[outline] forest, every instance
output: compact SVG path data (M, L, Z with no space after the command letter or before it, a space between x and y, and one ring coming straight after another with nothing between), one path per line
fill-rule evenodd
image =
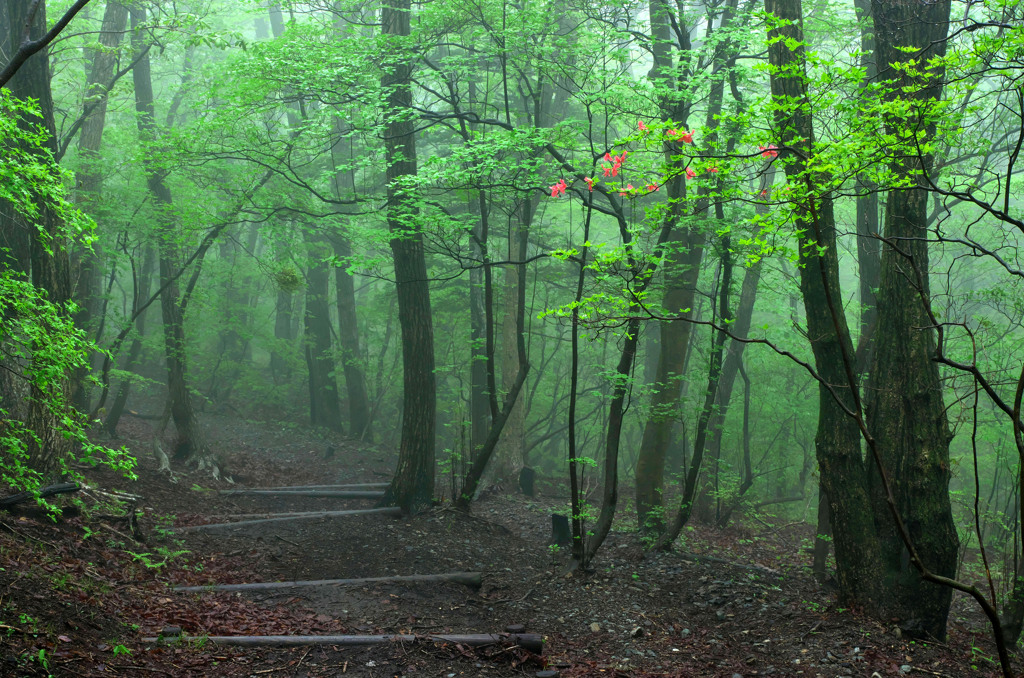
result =
M596 0L543 1L281 0L0 0L0 528L0 638L0 658L13 675L94 675L83 654L59 649L74 634L19 613L15 562L69 563L94 548L153 586L198 587L263 580L336 578L433 575L439 563L483 560L483 609L526 610L537 586L576 587L570 599L634 585L666 615L622 622L628 639L665 637L675 648L642 647L630 666L572 650L581 633L603 638L610 612L535 620L551 661L527 642L502 655L446 640L464 656L429 654L419 671L476 674L487 661L492 675L696 675L870 675L1021 675L1017 647L1024 625L1024 294L1024 213L1019 161L1024 140L1024 4L1019 0ZM680 574L678 596L706 597L721 581L782 574L808 595L799 612L848 630L851 659L798 670L732 639L712 665L674 663L662 656L696 640L665 596L680 561L707 574ZM381 547L378 573L349 564L272 569L266 542L253 572L213 568L252 544L240 526L215 539L217 515L291 525L273 547L312 552L325 535L349 545L386 533L400 556ZM154 633L103 629L105 649L169 675L241 675L197 645L192 672L170 673L171 657L143 648L170 620L154 621ZM445 633L499 633L515 647L523 619L483 614L439 622ZM364 585L379 598L414 599L414 583ZM387 646L356 661L368 676L380 662L400 662ZM342 626L341 603L314 599L306 607ZM420 637L409 625L361 622L360 630ZM434 570L402 527L429 535ZM501 590L505 569L547 573ZM908 648L916 643L940 653L919 669ZM268 668L298 659L291 649L260 655ZM177 624L197 637L229 637L208 625ZM465 598L458 582L429 595Z

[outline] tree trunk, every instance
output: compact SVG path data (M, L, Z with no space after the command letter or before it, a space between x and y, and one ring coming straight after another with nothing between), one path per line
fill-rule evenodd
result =
M694 444L693 453L683 489L680 505L670 524L656 542L655 548L665 548L673 543L689 520L698 490L698 483L710 424L718 397L726 335L725 326L730 320L729 298L732 276L731 238L727 233L722 239L719 251L722 264L719 297L718 323L724 328L715 332L711 354L704 404L699 416Z
M113 0L106 4L99 40L100 48L93 51L91 67L88 76L84 106L87 112L79 133L78 148L82 163L76 177L76 198L83 211L89 212L90 205L100 197L103 180L102 167L98 164L107 108L108 88L112 80L117 59L116 51L127 23L128 11L126 6ZM91 248L78 253L78 272L75 298L80 310L75 316L75 325L93 335L101 305L100 272L102 257L97 243ZM84 368L77 371L72 380L72 401L81 412L89 412L89 391L86 380L90 369Z
M488 264L489 210L486 192L479 190L476 201L479 214L470 237L470 249L472 258L478 265L469 271L470 331L470 437L471 459L475 459L488 436L492 415L489 394L491 381L487 364L493 365L489 351L493 338L493 329L488 322L492 319L491 286L491 269ZM474 204L471 199L470 204L471 213Z
M336 299L338 315L338 338L348 399L349 430L350 436L369 442L373 442L373 435L370 406L360 349L358 320L355 293L354 278L343 267L335 268ZM345 236L338 234L332 240L336 256L344 262L352 256L351 244Z
M844 604L860 604L877 613L875 593L880 563L861 450L861 437L857 423L846 411L856 411L854 388L858 387L852 368L853 348L842 306L835 224L830 200L814 194L815 178L808 174L809 159L814 150L814 133L807 87L800 0L767 0L765 9L785 23L769 32L772 95L779 105L775 112L776 129L780 130L780 159L790 160L784 165L789 186L800 199L792 206L804 265L799 268L800 284L815 367L820 378L818 424L815 441L821 479L831 509L840 597Z
M858 196L856 206L857 253L859 276L859 298L861 306L859 337L857 345L857 374L865 374L873 358L875 325L877 320L877 301L876 294L880 281L880 243L875 236L880 233L879 222L879 195L877 185L865 176L858 176L857 183ZM861 65L865 73L864 86L876 82L877 76L874 30L871 21L871 0L855 0L855 9L860 23Z
M403 39L410 35L411 0L384 0L381 16L383 34L389 45L385 58L385 69L381 84L387 95L384 131L387 168L387 221L392 238L390 244L393 253L403 355L403 397L402 430L398 464L392 484L387 490L383 504L401 506L405 511L413 512L428 508L433 500L435 460L435 423L436 401L432 318L428 279L422 233L419 229L414 198L402 183L403 178L416 175L417 169L414 126L408 112L412 105L411 75L414 55L408 52Z
M878 296L877 350L871 368L871 388L867 389L868 428L877 445L882 464L889 474L896 505L924 565L935 574L955 577L959 543L949 497L950 464L949 451L950 434L935 355L935 339L929 314L928 192L922 188L890 190L887 196L881 278ZM924 64L945 54L950 8L949 0L925 4L886 0L872 0L880 80L892 82L886 99L909 102L909 114L886 119L887 134L897 137L913 129L926 145L935 132L934 116L918 112L942 96L944 69ZM882 570L878 573L888 594L879 602L886 617L896 617L905 633L944 640L952 589L923 581L917 569L911 565L902 538L889 512L877 467L871 464L868 475L882 552ZM915 171L931 172L932 156L915 156L912 150L893 160L890 168L899 176L912 177ZM912 64L910 69L893 67Z
M172 194L165 181L165 177L150 149L143 157L149 190L153 196L157 212L157 229L160 280L163 291L161 295L161 308L164 330L164 341L171 411L179 438L175 457L185 460L196 460L201 468L211 467L216 477L219 473L196 417L187 382L187 360L184 327L184 313L178 282L176 278L178 251L172 205ZM143 145L152 144L156 139L157 133L155 120L150 61L138 29L146 20L145 10L133 7L130 11L132 31L132 45L137 58L133 71L138 127Z
M525 267L517 265L506 265L504 269L504 315L501 326L502 340L502 357L501 362L502 390L506 393L511 392L520 372L520 353L518 345L518 333L526 330L519 318L521 310L519 306L521 298L525 300L525 294L520 294L520 276L525 274ZM525 464L525 437L524 432L525 414L524 399L517 398L503 428L495 454L495 459L488 474L492 482L515 481ZM521 200L510 221L508 259L520 261L525 259L527 237L538 201L527 197Z
M133 311L150 297L151 282L156 256L153 246L147 243L139 277L135 285L136 293L133 303ZM116 437L116 428L125 408L131 388L131 379L124 379L121 383L115 398L104 421L104 428L112 437ZM135 321L135 335L130 346L127 358L124 364L124 370L133 372L138 366L142 352L147 312L138 315Z
M652 538L664 532L665 521L662 497L665 464L674 426L678 419L678 409L685 363L690 344L693 326L690 322L696 289L696 284L704 249L704 234L688 228L678 241L670 244L671 248L665 271L666 289L662 303L666 311L678 315L674 320L661 322L658 366L650 412L644 430L635 470L638 525L642 534ZM670 199L674 198L670 181Z
M289 289L285 289L279 286L277 290L277 296L275 306L275 348L271 350L270 364L272 377L276 384L279 379L287 379L291 372L288 359L281 354L281 347L289 345L294 339L294 334L292 330L294 293Z
M329 302L329 273L324 245L318 236L307 234L306 238L310 263L308 269L304 320L305 336L305 355L308 377L310 422L311 426L321 426L337 431L341 430L340 411L331 345L331 336Z
M373 440L371 412L359 342L359 328L353 275L348 272L347 266L352 256L352 246L349 238L342 226L330 236L335 256L342 264L335 269L336 300L338 316L338 341L347 394L349 430L351 436L369 442ZM343 139L344 127L340 121L335 121L335 131L339 140L332 149L332 155L337 154L335 162L345 169L335 172L335 187L339 198L351 199L356 196L355 170L346 166L354 161L351 140ZM340 209L344 215L350 210L346 205Z

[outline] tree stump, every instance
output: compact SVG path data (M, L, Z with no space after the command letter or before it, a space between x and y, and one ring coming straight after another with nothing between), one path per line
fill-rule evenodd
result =
M567 516L560 514L551 514L552 524L552 535L549 544L561 547L569 547L572 543L572 537L569 525L569 520Z

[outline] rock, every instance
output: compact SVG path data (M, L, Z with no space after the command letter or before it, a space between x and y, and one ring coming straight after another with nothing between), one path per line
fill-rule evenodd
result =
M596 623L598 622L594 622L589 625L591 632L596 633L600 632L601 628L600 624Z
M535 673L536 678L558 678L560 674L559 671L553 670L543 670Z
M523 633L525 630L525 626L521 624L511 624L505 627L505 631L509 633Z
M630 633L631 638L636 638L640 637L644 635L644 631L642 627L636 626Z

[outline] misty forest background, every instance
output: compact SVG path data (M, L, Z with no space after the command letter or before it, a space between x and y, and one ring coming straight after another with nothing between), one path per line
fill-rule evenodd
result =
M1022 274L1018 251L1023 232L1018 158L1024 138L1024 9L1017 0L923 4L857 0L722 0L718 2L334 2L5 2L0 2L0 65L5 63L0 116L3 271L3 479L14 489L37 487L63 474L81 455L131 460L87 441L88 426L113 436L133 393L148 393L146 414L178 431L175 449L152 448L163 468L175 457L215 474L243 473L204 441L202 413L330 429L396 454L399 464L386 501L417 511L439 498L467 507L482 488L516 492L524 467L571 494L573 558L586 567L610 528L638 530L650 546L670 546L690 520L717 524L766 511L819 524L813 570L869 609L903 619L908 632L943 637L950 592L937 577L976 582L980 543L994 579L973 592L1004 610L1005 637L1015 643L1024 617L1021 552ZM50 43L24 55L70 8L78 14Z

